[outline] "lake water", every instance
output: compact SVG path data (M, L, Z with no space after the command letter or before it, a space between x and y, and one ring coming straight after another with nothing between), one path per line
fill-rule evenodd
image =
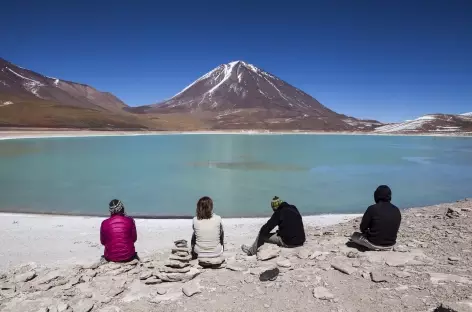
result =
M203 135L177 135L30 139L0 141L0 210L92 214L107 214L108 202L114 198L122 199L130 215L167 216L193 216L198 197L208 195L214 199L216 213L226 217L271 215L270 201L274 194L297 206L303 214L346 213L361 213L373 200L373 192L379 184L387 184L393 189L393 202L401 208L442 203L472 196L472 138L462 138L325 135Z

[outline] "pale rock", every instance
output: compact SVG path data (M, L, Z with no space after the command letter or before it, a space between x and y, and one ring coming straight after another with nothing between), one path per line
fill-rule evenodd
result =
M36 312L49 312L49 308L45 307L46 308L41 308Z
M472 281L470 280L466 277L461 276L452 274L439 273L435 273L431 272L430 274L429 272L431 282L436 285L440 283L441 282L455 282L465 284L472 284Z
M160 295L165 295L167 292L167 290L163 288L158 288L157 290L157 294Z
M400 278L406 278L411 277L411 274L407 272L403 271L396 271L398 272L394 272L394 275Z
M321 287L315 287L313 291L313 295L316 299L325 300L330 300L334 299L334 295L326 288L324 287L319 286Z
M406 291L410 288L409 287L408 285L401 285L397 287L394 289L397 291Z
M190 255L184 256L177 256L176 254L172 254L169 256L169 260L175 260L183 262L188 262L193 259L192 258Z
M281 260L276 262L277 266L278 266L282 268L290 268L292 265L289 259L284 259L286 260Z
M187 262L175 261L175 259L172 260L167 260L164 264L165 266L175 268L183 268L191 265Z
M143 281L146 280L152 276L152 273L150 272L143 272L139 277L139 279Z
M201 293L201 290L199 285L195 283L188 283L183 286L182 291L187 297L191 297L196 294Z
M350 251L347 255L348 258L358 258L359 254L357 251Z
M323 255L323 253L319 251L314 251L312 255L309 256L309 260L310 258L311 260L316 259Z
M69 308L69 304L65 303L60 303L62 304L57 305L57 312L66 312Z
M94 307L94 302L89 300L83 300L85 301L81 301L76 305L74 306L73 311L76 312L90 312Z
M172 248L171 252L174 254L181 253L186 253L188 256L189 252L189 249L187 248L181 248L175 247L177 248Z
M179 281L183 282L191 280L197 276L201 273L198 269L192 268L191 268L189 272L185 273L163 273L165 272L158 273L158 278L165 282L179 282Z
M226 267L226 269L231 270L229 271L241 272L245 270L246 269L242 267L234 264L228 264Z
M313 235L313 236L318 237L323 236L323 233L320 229L319 231L315 231Z
M369 273L365 272L363 272L362 275L363 278L366 279L370 279L371 277Z
M350 275L356 271L357 270L348 264L346 262L345 264L337 263L332 263L331 266L335 269L339 271L348 275Z
M447 258L449 259L448 260L452 262L456 262L461 260L459 257L451 256Z
M83 265L82 268L87 270L89 269L94 270L98 268L102 263L99 261L89 264L85 265Z
M406 246L402 245L397 245L393 247L393 251L398 252L408 252L408 248Z
M264 304L265 309L266 308L270 308L270 305L268 304Z
M156 277L152 277L145 280L144 284L145 283L147 285L152 285L159 284L163 282L162 280Z
M308 249L304 248L303 248L299 250L297 254L298 258L303 260L308 259L310 255L310 251Z
M209 267L220 266L225 262L225 258L223 257L216 257L214 258L198 258L198 263L203 267Z
M122 311L119 307L113 306L109 306L105 307L97 311L98 312L122 312Z
M361 266L361 262L358 260L353 260L351 264L353 268L359 268Z
M387 282L388 280L383 274L377 271L374 271L370 273L371 279L372 281L377 283L382 282Z
M35 271L31 271L21 274L15 275L14 280L17 283L22 283L27 282L33 279L37 276Z
M258 251L257 254L257 260L264 261L266 261L277 257L280 253L280 249L273 248L269 248L267 249L263 249Z
M166 267L163 267L159 268L159 272L170 273L186 273L190 271L191 267L189 266L182 268L175 268L164 266Z

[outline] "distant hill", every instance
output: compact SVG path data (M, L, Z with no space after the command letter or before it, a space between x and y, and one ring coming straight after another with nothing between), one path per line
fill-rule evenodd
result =
M397 123L381 126L375 129L375 132L382 133L430 133L439 134L472 133L472 113L466 113L458 115L448 114L432 114L423 116L413 120L409 120L401 123Z
M170 99L163 102L131 109L132 111L144 114L149 113L157 113L161 114L172 113L190 114L204 120L216 129L289 129L312 130L341 131L368 131L381 124L376 121L363 121L334 112L306 93L282 80L276 76L243 61L236 61L226 64L222 64L199 78Z

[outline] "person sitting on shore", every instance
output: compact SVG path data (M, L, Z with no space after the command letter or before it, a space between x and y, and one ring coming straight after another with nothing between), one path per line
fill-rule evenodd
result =
M213 211L213 200L209 197L206 196L199 199L197 203L196 215L193 219L193 233L191 241L192 255L193 258L213 258L220 257L224 251L224 234L221 216L216 215Z
M125 209L121 201L114 199L109 204L110 217L102 222L100 230L100 236L101 244L105 246L104 256L102 258L107 261L116 262L127 262L135 259L139 259L135 250L134 244L137 240L137 233L134 219L125 214Z
M364 215L363 216L360 226L361 233L356 232L351 236L351 241L356 244L371 250L391 250L396 243L397 236L401 221L401 214L399 209L395 205L391 204L392 194L391 189L385 185L380 185L374 193L374 199L376 204L369 206Z
M275 244L281 247L289 248L302 246L305 242L306 239L302 217L296 206L288 204L288 203L275 196L271 202L271 206L273 210L273 214L266 224L261 228L257 237L252 246L244 245L241 246L243 252L250 256L256 254L259 247L266 243ZM274 233L270 232L278 225L278 231Z

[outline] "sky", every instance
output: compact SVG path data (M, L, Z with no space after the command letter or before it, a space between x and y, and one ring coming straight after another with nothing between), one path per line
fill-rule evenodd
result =
M472 111L472 0L457 0L369 1L365 0L287 1L95 1L37 1L25 0L2 2L0 25L0 56L16 64L49 76L88 84L100 90L111 92L131 106L153 104L171 97L199 77L221 64L237 60L243 60L267 71L310 94L326 106L340 113L360 118L371 118L387 122L401 121L430 113L460 113Z

